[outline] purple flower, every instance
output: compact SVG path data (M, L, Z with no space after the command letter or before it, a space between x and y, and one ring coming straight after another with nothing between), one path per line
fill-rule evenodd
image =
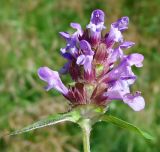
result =
M135 46L135 43L130 41L126 41L122 43L122 45L121 43L119 47L122 49L127 49L133 46L134 44Z
M120 64L104 76L101 81L103 80L104 81L112 82L121 78L123 78L135 80L136 76L134 74L131 69L131 66L136 65L134 66L140 67L144 64L142 64L144 58L143 55L136 53L129 55L123 58L123 59Z
M126 41L122 43L119 45L119 47L112 49L111 49L110 53L109 62L112 63L116 62L120 57L122 59L124 55L122 48L123 49L127 49L131 47L135 44L134 42Z
M118 29L118 28L113 27L111 26L110 32L108 34L106 38L106 44L108 48L113 46L115 42L123 42L123 37L121 33Z
M81 40L83 41L80 41L80 48L82 52L82 53L79 57L78 55L77 62L75 62L79 65L83 65L84 67L84 69L85 71L90 73L92 69L92 62L94 53L91 48L90 44L85 40Z
M88 55L84 56L86 55L81 55L77 58L77 62L75 62L79 65L83 65L84 67L84 69L85 71L90 73L91 72L92 64L93 56Z
M80 49L82 50L83 54L88 55L92 55L93 57L94 53L91 48L91 45L85 40L81 40L80 43Z
M60 32L60 34L66 41L66 47L65 48L61 48L61 52L62 56L68 59L70 59L72 57L76 57L78 49L77 46L78 41L77 43L78 39L77 36L73 35L73 37L71 34L71 37L68 33L64 32Z
M101 10L97 10L99 9L95 10L94 10L91 15L91 23L95 25L98 25L102 23L104 24L104 12Z
M111 101L116 100L121 100L135 111L139 111L143 109L145 105L144 99L139 91L132 93L130 89L131 85L135 84L137 77L132 70L132 66L141 67L144 65L142 63L144 59L143 55L136 53L126 55L126 50L132 47L136 43L129 41L124 41L122 33L124 30L128 29L129 19L128 17L123 17L112 23L109 32L103 36L102 34L102 30L105 29L104 22L104 18L105 16L103 10L94 10L91 15L90 23L87 25L86 29L82 29L80 24L76 23L71 23L71 27L77 30L72 34L65 32L60 32L60 34L66 41L66 46L63 48L61 48L61 54L67 61L65 65L59 70L60 74L64 74L69 73L71 77L74 81L74 85L67 87L63 84L59 76L58 72L53 71L46 67L41 67L38 71L39 78L48 83L46 90L55 89L62 93L65 98L68 99L73 106L77 106L83 104L95 104L98 106L108 106Z
M129 94L131 93L124 95L123 99L124 103L128 104L132 109L136 111L140 111L140 110L144 109L145 105L145 102L143 97L142 97L140 92L136 92L135 94Z
M58 72L54 71L53 71L47 67L42 67L38 69L38 75L40 79L48 83L48 87L47 85L45 88L47 91L53 88L54 88L60 92L65 95L68 93L68 89L65 87L60 78Z
M108 98L110 100L123 100L123 96L126 94L130 93L129 85L128 85L127 81L123 80L117 80L119 81L115 81L113 84L113 85L110 86L105 94Z
M89 29L90 33L91 40L92 39L96 41L100 41L99 40L101 37L101 32L104 28L105 30L104 21L104 16L105 16L103 11L101 10L96 9L98 10L94 10L91 15L91 19L89 24L87 25L87 29Z
M126 64L128 64L130 66L135 65L137 67L141 67L144 65L142 63L144 59L144 56L140 54L136 53L129 55L125 58Z
M122 80L118 80L120 81L116 81L116 83L110 88L108 90L105 95L107 96L109 100L123 100L124 102L125 103L129 105L133 110L138 111L142 110L145 106L145 102L143 97L140 94L140 92L136 92L135 94L131 94L130 91L129 86L127 82L128 81Z
M71 27L77 30L74 34L74 35L78 36L82 36L83 35L83 31L80 24L76 23L71 23L71 25L70 23Z
M128 17L123 17L119 19L115 22L111 24L113 25L112 26L115 28L118 28L119 31L123 31L127 29L128 29L129 19Z
M113 63L116 62L119 58L123 58L123 54L124 56L123 51L120 47L118 47L114 49L108 49L110 50L110 54L108 55L110 55L108 61L111 65Z

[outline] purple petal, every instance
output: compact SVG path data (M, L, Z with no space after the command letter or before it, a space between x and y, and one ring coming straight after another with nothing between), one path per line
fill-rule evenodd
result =
M76 63L79 65L84 65L85 61L85 55L80 55L77 59Z
M112 46L115 42L123 42L123 37L121 33L118 29L118 28L111 27L110 31L106 39L106 43L108 47Z
M86 55L94 55L94 53L91 48L90 44L85 40L81 40L80 43L80 48L84 51L82 52Z
M76 29L78 31L74 34L82 36L83 35L83 31L80 24L76 23L72 23L70 24L72 28Z
M47 91L53 88L54 88L63 94L65 94L65 96L68 92L68 90L64 85L61 80L57 71L53 71L47 67L42 67L38 69L38 75L40 79L48 83L48 86L45 87Z
M136 77L132 71L131 67L127 65L129 64L126 63L126 60L123 60L121 64L115 68L113 69L105 76L104 77L102 80L103 81L111 82L119 80L119 79L124 80L130 85L134 83L136 79Z
M122 100L124 95L128 93L130 93L129 84L128 85L127 81L123 80L119 80L117 81L109 88L108 89L106 93L106 96L108 96L108 99L111 100Z
M122 48L123 49L127 49L133 46L135 43L129 41L125 41L127 42L122 42L124 43L120 44L120 46L114 49L112 49L112 51L108 54L110 54L109 59L109 63L113 63L116 62L120 57L122 59L124 56Z
M104 25L104 16L105 16L103 11L101 10L94 10L92 13L90 23L86 26L87 28L88 30L89 28L91 40L95 43L96 43L100 40L101 36L101 31L106 28Z
M142 62L144 58L143 55L136 53L129 55L123 58L123 59L119 65L108 73L108 79L112 81L112 80L116 80L122 77L130 78L135 77L135 76L131 69L131 66L135 65L136 67L140 67L142 66Z
M129 19L127 16L125 17L123 17L117 20L116 22L112 23L112 25L114 28L118 28L120 31L124 31L124 30L128 29Z
M60 50L62 54L62 56L68 59L72 57L76 57L78 52L77 44L78 42L77 37L72 35L71 37L70 35L65 33L66 32L60 32L61 35L64 39L65 37L66 43L67 43L65 48L61 48Z
M90 23L87 25L87 29L90 29L90 32L91 38L100 38L101 34L101 31L106 28L105 27L103 24L103 23L96 25L92 23Z
M92 68L92 64L93 56L87 55L85 60L84 67L85 72L91 73Z
M130 41L127 41L123 42L121 45L120 43L120 48L125 49L127 49L133 46L134 44L135 46L135 43Z
M89 72L90 73L92 68L92 64L93 56L89 55L84 56L86 55L81 55L77 58L77 62L75 62L79 65L83 65L84 67L85 72Z
M134 95L130 94L126 94L123 98L123 101L130 106L133 110L138 111L142 110L143 108L144 110L145 104L144 98L139 94L141 93L135 93Z
M114 49L113 50L110 54L109 61L109 63L113 63L117 61L118 59L123 57L123 52L121 48L119 47Z
M104 16L105 16L103 11L98 9L96 10L94 10L91 15L91 22L96 25L101 24L99 23L104 23Z
M135 65L137 67L141 67L144 65L142 63L144 59L144 56L140 54L136 53L132 54L127 56L127 62L129 65L130 66Z
M69 33L65 32L59 32L60 35L65 39L69 39L70 37Z
M66 49L67 48L62 48L60 49L61 53L61 54L65 59L72 60L73 58L71 54L72 53L67 52Z

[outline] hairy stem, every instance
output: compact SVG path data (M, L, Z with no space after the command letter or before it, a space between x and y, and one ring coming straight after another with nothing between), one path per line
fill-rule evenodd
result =
M90 152L90 134L91 130L90 121L91 120L87 119L83 121L80 126L81 126L83 134L83 144L84 152Z

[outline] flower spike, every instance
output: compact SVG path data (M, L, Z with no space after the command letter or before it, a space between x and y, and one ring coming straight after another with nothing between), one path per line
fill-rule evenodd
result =
M122 101L136 111L142 110L144 108L145 104L144 98L142 97L140 93L131 93L130 86L136 82L137 77L132 70L132 66L142 67L143 65L144 56L138 53L129 54L127 55L125 54L126 50L134 46L136 43L129 41L124 41L122 33L124 30L128 29L129 18L125 16L119 19L115 22L111 24L109 32L103 36L102 34L102 30L105 29L104 23L105 13L101 10L97 9L92 12L90 22L84 31L79 23L70 23L71 27L77 30L72 34L65 32L60 32L60 35L64 38L66 42L66 47L59 49L61 50L61 54L67 61L63 67L59 72L63 74L69 73L72 78L76 83L68 88L62 83L62 82L57 71L53 71L46 67L42 67L38 70L38 74L40 78L48 83L47 90L54 88L59 91L70 101L73 106L77 105L86 104L95 104L98 106L109 106L109 103L113 100L120 100Z
M39 128L56 124L60 122L69 121L76 123L81 127L83 134L83 138L84 152L90 152L90 145L89 140L92 127L96 122L102 121L109 122L118 126L135 132L147 139L153 139L153 137L131 124L113 116L107 113L107 110L112 102L117 99L135 111L140 111L144 109L145 105L145 101L140 92L138 91L132 93L130 88L136 81L137 77L132 70L132 66L135 66L139 68L143 66L144 56L138 53L125 54L126 50L135 45L135 43L130 41L124 41L123 32L128 29L129 19L128 17L123 17L111 24L109 32L103 35L101 30L105 29L104 23L105 13L101 10L97 9L92 12L90 22L86 27L87 28L83 30L80 24L76 23L71 23L70 26L77 31L72 34L65 32L60 32L61 37L65 39L66 43L66 46L60 49L60 54L67 60L63 67L58 71L53 71L47 67L40 67L38 70L38 74L39 78L48 84L45 88L47 91L53 88L59 91L69 102L71 108L68 112L49 116L49 117L10 134L13 135L30 131ZM69 74L74 82L69 84L68 89L61 81L59 73L62 74Z

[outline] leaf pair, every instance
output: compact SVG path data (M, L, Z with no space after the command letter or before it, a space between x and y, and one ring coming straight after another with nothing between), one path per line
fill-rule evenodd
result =
M10 135L14 135L19 134L40 128L53 125L61 122L68 121L76 123L78 123L79 120L82 119L82 118L79 112L75 110L65 113L59 114L55 114L50 116L45 119L41 120L26 127L22 129L16 131L10 134ZM102 121L111 123L118 126L119 127L132 131L139 134L140 135L146 139L151 140L153 139L153 137L144 131L143 131L137 127L132 124L129 123L116 117L109 115L104 114L100 119Z

